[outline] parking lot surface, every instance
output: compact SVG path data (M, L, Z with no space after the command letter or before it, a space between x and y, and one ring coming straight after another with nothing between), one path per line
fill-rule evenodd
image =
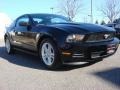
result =
M40 61L38 57L27 54L25 54L21 52L16 52L16 53L12 55L8 55L5 51L4 45L1 41L0 43L0 90L120 90L120 47L118 50L116 54L108 58L107 58L100 62L93 64L83 63L69 64L63 65L61 69L54 71L46 70Z

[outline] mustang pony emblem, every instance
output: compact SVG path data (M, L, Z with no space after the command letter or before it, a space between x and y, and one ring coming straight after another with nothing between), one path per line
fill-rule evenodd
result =
M105 34L104 37L106 39L111 35L109 34Z

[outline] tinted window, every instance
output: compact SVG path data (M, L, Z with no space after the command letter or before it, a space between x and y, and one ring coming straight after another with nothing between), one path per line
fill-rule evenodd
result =
M35 14L30 16L32 17L34 23L37 24L46 24L59 23L65 23L70 22L67 18L62 16L57 15L53 15L49 14L51 15L41 14L43 15L39 14Z
M64 19L60 18L52 18L51 21L51 23L63 23L68 22Z
M20 18L19 18L16 23L16 27L19 27L19 23L21 22L25 22L29 23L29 18L25 16Z
M36 24L42 24L43 23L43 19L41 18L33 18L33 23Z

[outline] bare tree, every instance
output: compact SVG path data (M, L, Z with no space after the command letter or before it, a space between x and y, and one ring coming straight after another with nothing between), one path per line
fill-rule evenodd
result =
M65 15L71 20L73 20L77 14L78 14L80 10L82 5L81 4L81 0L62 0L59 4L60 13L64 14Z
M110 22L113 22L120 14L120 0L105 0L105 6L103 6L101 10L103 14L104 15L108 18Z

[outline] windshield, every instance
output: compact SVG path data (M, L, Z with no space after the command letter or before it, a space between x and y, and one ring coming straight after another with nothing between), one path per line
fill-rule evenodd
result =
M40 15L36 14L38 15L33 15L31 16L33 21L33 23L38 24L49 24L62 23L67 23L71 21L67 18L62 16L56 15L45 15L47 14L43 15L42 13L42 15L38 14Z

